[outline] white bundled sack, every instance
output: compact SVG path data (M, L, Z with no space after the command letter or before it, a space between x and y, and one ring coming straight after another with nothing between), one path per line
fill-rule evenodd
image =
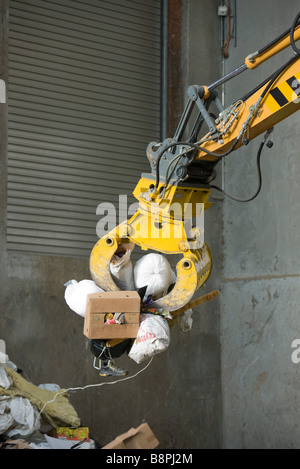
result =
M65 284L66 288L64 297L66 302L70 309L79 315L85 317L86 306L87 302L87 295L93 293L104 292L101 288L97 286L95 282L91 280L82 280L78 282L74 279L69 281Z
M174 277L171 267L167 259L163 255L155 253L151 253L144 256L137 261L134 267L134 281L136 289L147 286L147 289L145 293L145 299L150 295L154 297L161 297L163 294L169 287Z
M135 290L134 286L133 271L133 266L130 258L133 247L133 243L128 243L128 245L122 245L121 246L121 251L115 253L110 263L110 271L113 279L118 288L122 290L127 290L131 291ZM122 246L124 247L122 251Z
M141 314L140 319L140 325L138 333L128 355L132 359L139 364L148 357L151 357L166 350L168 348L170 341L170 331L168 323L162 316L150 314Z
M169 292L169 290L170 286L175 285L177 280L177 277L174 271L171 268L171 279L170 283L166 289L164 290L161 296L163 297L167 295Z

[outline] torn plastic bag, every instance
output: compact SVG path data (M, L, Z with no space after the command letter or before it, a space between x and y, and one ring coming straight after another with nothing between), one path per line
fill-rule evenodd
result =
M134 281L136 289L147 286L145 297L146 298L151 295L153 298L162 296L164 292L168 289L174 279L170 265L167 259L163 255L155 253L150 253L140 258L136 263L134 267Z
M3 433L10 437L17 435L27 436L31 434L39 428L41 423L39 413L37 409L27 398L19 397L8 398L5 396L0 396L0 434Z
M138 364L149 357L151 357L166 350L170 343L170 329L167 321L161 315L145 314L141 314L140 319L140 325L138 333L129 352L128 357L132 359Z
M119 245L118 251L114 254L110 263L110 270L112 278L116 285L122 290L127 290L131 291L135 290L133 275L133 267L131 259L131 254L134 247L134 243L124 243Z
M8 399L4 398L5 397L0 397L0 435L5 434L5 433L9 428L13 426L14 422L13 416L12 416L9 408L9 404Z
M59 392L61 389L59 385L54 383L44 383L37 386L39 387L39 388L48 390L56 392Z
M87 295L93 293L104 292L101 288L97 286L95 282L91 280L82 280L78 282L74 279L69 281L65 284L66 288L64 297L66 302L70 309L79 315L85 317L86 306L87 300Z
M192 328L193 321L192 317L192 313L193 313L192 309L190 309L186 311L178 317L178 323L179 327L182 332L187 332L191 330Z

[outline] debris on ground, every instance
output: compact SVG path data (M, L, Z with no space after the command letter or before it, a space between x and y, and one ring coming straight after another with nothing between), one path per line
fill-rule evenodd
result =
M11 361L0 363L0 449L53 449L55 440L75 440L64 447L69 447L79 443L84 439L86 444L79 449L95 448L95 442L87 437L89 429L81 427L80 419L75 409L69 401L66 393L56 383L48 383L37 386L25 378L15 365ZM67 437L74 434L74 438ZM60 432L62 427L65 433ZM62 441L58 445L63 446Z

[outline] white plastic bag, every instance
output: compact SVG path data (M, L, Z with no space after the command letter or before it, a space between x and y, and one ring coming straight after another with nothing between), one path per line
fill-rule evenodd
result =
M38 386L38 387L42 389L44 389L55 392L59 392L61 389L59 385L54 383L43 383Z
M110 263L110 270L112 278L117 286L122 290L127 290L131 291L135 290L134 286L133 271L133 266L130 258L133 247L129 246L123 249L125 250L115 254L112 259Z
M4 366L0 364L0 386L5 389L9 389L12 384L12 381L8 374L7 374L5 369Z
M170 341L170 331L168 323L162 316L150 314L141 314L140 319L140 327L136 338L129 352L128 357L132 359L139 364L148 357L151 357L166 350L168 348Z
M166 296L169 292L170 290L170 286L175 285L177 280L177 277L174 271L171 268L171 279L170 283L167 288L163 291L161 297L162 297Z
M39 413L36 407L26 398L16 396L12 398L8 398L5 396L0 396L0 433L5 433L7 436L12 437L16 435L28 436L40 428L41 422Z
M4 397L0 397L0 435L5 434L6 431L13 426L14 422L13 416L11 415L9 405L9 400Z
M86 306L87 300L87 295L93 293L104 292L101 288L97 286L95 282L91 280L82 280L78 283L75 279L69 281L65 284L66 288L64 297L66 302L70 309L79 315L85 317Z
M160 297L168 288L172 282L173 278L173 274L169 262L163 255L155 253L151 253L144 256L137 261L134 267L134 281L136 289L147 286L147 289L145 293L145 299L150 295L153 297Z
M193 313L192 309L189 309L180 315L178 321L179 327L182 332L187 332L191 330L192 328L193 321L192 317L192 313Z

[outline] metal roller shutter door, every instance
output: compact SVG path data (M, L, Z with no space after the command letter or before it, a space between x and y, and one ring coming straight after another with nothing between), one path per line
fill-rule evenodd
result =
M95 214L98 204L102 202L117 204L119 194L131 194L142 172L149 170L145 151L148 142L160 139L161 99L161 0L89 0L85 1L69 0L9 0L9 72L8 95L8 181L7 204L7 249L58 255L87 256L97 240L96 224L100 217ZM129 196L130 204L136 200Z

